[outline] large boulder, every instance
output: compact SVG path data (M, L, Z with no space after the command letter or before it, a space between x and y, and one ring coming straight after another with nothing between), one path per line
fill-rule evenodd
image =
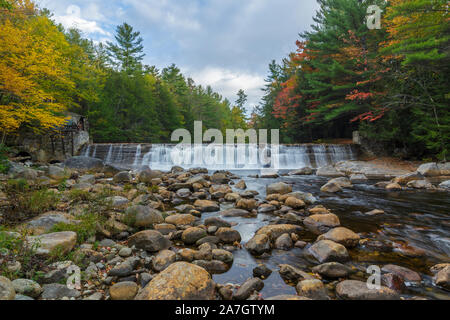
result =
M51 164L48 168L48 176L53 179L62 179L66 177L67 177L68 173L62 168L58 166L52 165Z
M327 214L315 214L306 218L303 222L306 227L312 232L316 234L322 234L328 232L330 229L335 228L340 226L340 221L338 217L333 214L329 213Z
M131 173L127 171L123 171L118 173L113 177L114 184L115 183L127 183L131 182L132 178Z
M48 212L33 219L26 223L26 227L33 230L34 234L44 233L49 231L56 225L60 223L69 224L74 224L78 222L73 220L71 216L62 212Z
M445 189L449 189L450 191L450 180L446 180L448 181L445 181L440 184L439 183L439 188Z
M321 263L330 262L335 261L340 262L349 260L349 255L347 249L342 245L329 240L322 240L313 244L308 250L310 254Z
M348 188L352 187L352 184L350 180L346 177L338 177L340 178L335 178L329 181L329 183L334 183L338 185L339 187L344 188Z
M315 172L314 171L312 168L308 167L303 167L303 168L290 172L289 171L289 175L293 176L302 175L311 175Z
M367 283L361 281L351 280L347 280L339 283L336 287L336 292L339 298L346 300L398 300L399 298L398 293L391 289L382 286L379 290L375 289L369 289Z
M194 244L199 240L207 236L207 232L204 229L196 227L192 227L187 229L182 233L182 239L185 244Z
M427 164L422 164L417 170L417 172L423 176L428 177L440 176L441 175L441 171L437 164L438 163L425 163Z
M145 167L143 167L138 170L137 177L138 182L147 184L151 184L153 179L157 179L162 177L163 173L160 171L152 170L147 166Z
M292 191L292 186L282 182L277 183L271 184L267 186L267 195L274 194L279 194L281 195L285 194L293 192Z
M26 279L17 279L13 281L12 282L13 286L16 293L34 298L38 298L42 292L42 289L40 285L36 282L32 280Z
M301 200L307 204L311 205L312 204L313 204L318 201L317 200L311 193L308 193L297 191L296 192L292 192L288 194L284 195L284 196L293 197L297 199Z
M320 188L321 192L330 193L335 193L343 191L340 185L333 182L329 182L327 183Z
M104 167L105 165L103 161L99 159L95 158L79 156L75 157L74 157L67 159L64 163L65 168L87 171L101 171Z
M127 209L125 213L127 220L133 222L134 226L141 228L146 228L165 222L161 212L148 206L136 205L137 206L132 206Z
M204 269L196 265L184 262L176 262L163 271L151 280L145 288L136 296L135 300L215 300L215 284L212 280L210 274Z
M136 246L136 248L145 250L151 252L157 252L168 248L171 246L171 242L166 238L159 232L154 230L144 230L146 231L139 232L130 237L128 241L128 246Z
M48 255L58 249L62 254L70 252L74 247L77 241L77 234L74 232L68 231L66 232L59 232L47 234L36 236L28 237L28 241L30 245L37 246L36 254L40 255Z
M318 240L330 240L343 245L346 247L350 248L354 247L359 244L360 236L353 232L353 231L343 227L337 227L318 237Z

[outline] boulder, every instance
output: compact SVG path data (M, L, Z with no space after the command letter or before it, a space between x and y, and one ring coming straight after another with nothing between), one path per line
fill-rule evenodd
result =
M274 183L267 186L267 191L266 189L267 195L274 194L278 194L282 195L284 194L291 193L292 191L292 186L282 182L278 182L280 183Z
M43 286L43 292L41 296L42 299L55 300L60 300L64 298L77 298L81 296L80 292L74 289L70 289L65 285L54 283L52 284L47 284Z
M38 298L41 294L43 290L40 285L36 282L32 280L26 279L17 279L13 281L12 282L13 286L16 293L34 298Z
M401 185L405 185L409 182L415 180L421 180L425 177L424 176L417 172L414 172L410 173L396 177L392 180L393 183L397 183Z
M360 239L359 235L358 235L351 230L348 229L343 227L337 227L318 237L318 240L330 240L343 245L348 248L350 248L354 247L358 245Z
M315 172L314 171L312 168L308 167L303 167L303 168L290 172L289 171L289 175L293 176L302 175L311 175Z
M325 166L318 168L318 169L316 173L317 176L330 177L334 178L335 177L343 177L346 175L341 172L337 170L336 169L334 166Z
M245 300L250 297L250 296L254 291L258 291L262 290L264 286L264 282L261 279L257 278L251 278L243 283L236 292L233 297L234 300Z
M379 290L373 289L369 289L367 283L361 281L351 280L346 280L339 283L336 287L336 292L339 298L346 300L398 300L400 295L393 290L382 286Z
M67 176L67 172L62 168L58 166L50 165L48 168L48 176L53 179L62 179L66 177Z
M448 181L445 181L439 184L439 188L446 189L450 190L450 180L446 180Z
M299 282L296 287L296 292L297 290L298 295L309 298L313 300L329 300L324 284L320 280L314 279L310 279L312 280L304 280Z
M317 266L312 269L313 272L317 273L326 278L331 278L331 279L347 277L353 273L354 273L352 269L340 263L336 262L330 262L328 263L322 264Z
M135 246L136 248L145 250L151 252L157 252L168 248L172 245L170 241L166 238L159 232L154 230L144 230L146 231L139 232L135 234L128 239L128 246Z
M279 273L282 278L284 281L296 284L300 281L305 280L309 280L314 279L312 276L305 272L297 268L287 264L283 264L279 265Z
M194 205L199 211L204 212L215 212L220 210L220 208L218 204L214 201L208 200L196 200L194 204Z
M197 220L193 215L189 214L174 214L176 215L171 215L167 217L166 216L165 222L176 226L191 225Z
M113 177L113 178L114 183L127 183L131 182L132 178L131 173L127 171L123 171L118 173Z
M450 290L450 265L447 265L447 266L443 268L438 272L434 278L434 281L436 285L444 288L448 290Z
M278 225L268 225L261 228L256 232L256 235L267 235L272 242L274 242L277 238L286 233L289 234L295 234L300 235L303 230L302 227L296 225L286 224L280 224Z
M224 217L251 217L254 215L247 210L235 208L231 208L220 212L220 215Z
M247 189L247 186L244 180L240 180L235 186L236 189L243 190Z
M385 213L384 210L375 209L369 212L366 212L365 215L371 216L380 215Z
M289 234L284 234L282 235L276 239L274 246L274 248L282 250L288 250L292 249L294 245L292 240Z
M113 196L106 199L112 206L118 208L116 207L121 207L126 205L130 202L127 198L120 196Z
M433 186L429 181L425 180L413 180L409 182L408 181L407 186L408 188L421 189L432 189L433 187Z
M160 179L163 175L164 174L160 171L152 170L148 167L144 167L139 170L137 175L137 179L139 183L152 184L154 179Z
M212 274L220 274L224 273L228 271L229 267L227 264L222 261L216 260L196 260L192 262L192 263L200 267L201 267L207 271Z
M344 188L351 188L352 186L352 184L348 178L344 177L338 177L340 178L335 178L329 181L329 183L333 183L338 185L339 187L343 189Z
M62 212L48 212L41 215L31 220L25 224L27 228L33 229L34 234L47 232L51 230L54 226L60 223L69 224L75 224L79 221L74 221L71 216L66 214Z
M260 235L256 235L246 243L245 248L252 254L258 256L262 255L262 254L270 251L270 239L268 235L264 234L258 234Z
M327 214L315 214L304 219L303 223L310 231L316 234L322 234L328 232L329 230L340 226L340 221L338 217L333 214L329 213Z
M215 184L228 184L230 180L225 173L221 172L215 172L211 177L211 181Z
M295 197L290 197L286 199L285 204L285 205L294 209L301 209L305 207L305 202L302 200L298 199Z
M386 190L393 191L398 190L402 190L402 187L397 183L389 183L385 188Z
M236 207L236 208L245 210L250 211L257 208L258 206L258 202L254 199L241 199L237 202Z
M176 256L175 252L168 250L162 250L154 257L152 261L152 265L153 269L157 272L160 272L167 268L168 266L176 261Z
M277 207L271 204L261 204L258 208L258 213L269 213L273 212L277 210Z
M219 228L223 227L227 227L227 228L231 227L231 224L228 222L217 217L212 217L205 219L204 223L205 225L206 226L214 226Z
M16 293L14 287L12 283L8 278L1 276L0 277L0 301L3 300L14 300L16 295Z
M239 232L233 229L225 227L221 227L215 234L216 238L217 237L224 243L232 244L236 242L240 243L241 241L241 236Z
M133 221L134 226L140 228L146 228L165 222L161 212L148 206L136 205L137 206L132 206L127 209L125 213L126 216L129 221Z
M368 179L364 174L352 174L349 179L352 184L360 184L365 183L369 180Z
M386 273L391 273L396 275L403 279L406 282L421 282L422 280L420 274L414 271L407 268L395 265L390 264L388 265L383 266L382 271Z
M215 300L215 284L212 280L210 275L205 269L193 264L182 262L175 262L166 269L152 279L144 289L136 296L135 300Z
M196 227L192 227L187 229L182 233L182 241L186 244L194 244L199 240L207 236L207 234L206 230L201 228Z
M221 261L229 265L233 263L234 257L232 253L228 251L221 249L213 249L212 252L212 259L214 260Z
M77 234L74 232L69 231L65 232L59 232L30 237L28 237L28 241L30 245L37 245L38 247L36 251L37 255L47 255L57 249L63 254L70 252L74 247L77 241Z
M138 292L139 288L135 282L125 281L124 282L120 282L116 284L115 284L109 288L109 292L112 300L120 300L122 301L133 300Z
M431 177L438 176L442 175L441 172L440 168L438 167L437 163L425 163L427 164L422 164L417 170L417 172L423 176L427 177Z
M339 184L337 184L333 182L329 182L327 183L320 188L321 192L330 193L335 193L343 191Z
M68 159L64 162L64 166L67 168L72 169L88 171L101 171L104 167L105 166L103 161L99 159L95 158L79 156L75 157L73 157Z
M256 277L263 279L263 280L268 278L272 273L272 269L271 271L266 265L262 264L259 265L253 269L253 276Z
M312 204L313 204L318 201L317 200L311 193L308 193L296 191L297 192L292 192L288 194L284 195L286 196L295 198L301 200L307 204L311 205Z
M330 262L335 261L340 262L349 260L349 255L346 248L342 245L329 240L320 240L312 245L309 249L309 253L321 263Z

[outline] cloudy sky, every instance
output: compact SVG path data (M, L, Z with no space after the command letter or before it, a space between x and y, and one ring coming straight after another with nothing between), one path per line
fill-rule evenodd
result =
M37 0L40 6L50 9L54 14L54 19L67 27L77 27L88 37L96 41L112 40L116 26L126 21L143 35L146 56L145 64L155 65L160 69L174 63L181 69L184 74L194 79L196 83L210 86L234 103L238 89L244 89L249 96L248 110L259 102L269 64L272 59L279 61L295 48L295 42L298 38L298 34L308 29L317 8L316 0L120 0Z

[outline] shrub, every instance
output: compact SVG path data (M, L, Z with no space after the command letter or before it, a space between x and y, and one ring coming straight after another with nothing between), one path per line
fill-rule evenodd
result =
M54 225L50 232L55 232L72 231L77 233L77 237L79 244L84 243L88 239L93 236L97 233L98 228L104 225L106 219L101 215L93 213L87 213L79 218L80 222L76 224L71 224L61 223Z

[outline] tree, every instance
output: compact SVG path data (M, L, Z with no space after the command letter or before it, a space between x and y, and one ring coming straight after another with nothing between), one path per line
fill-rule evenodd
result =
M140 36L140 32L135 32L132 26L126 23L124 23L116 28L116 36L115 34L116 44L109 42L107 48L110 58L111 63L122 71L130 73L141 67L141 63L145 54L143 54L143 46L142 44L143 40Z

